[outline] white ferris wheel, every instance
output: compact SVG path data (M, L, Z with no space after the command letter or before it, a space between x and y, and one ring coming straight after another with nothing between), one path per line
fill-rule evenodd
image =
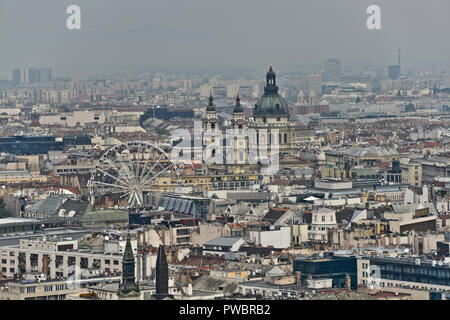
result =
M98 160L95 167L92 172L89 184L91 203L94 207L99 202L105 203L105 199L114 204L126 203L126 207L131 208L142 208L145 204L145 195L154 192L164 192L165 188L169 186L168 180L178 184L180 183L179 170L166 151L150 143L142 141L132 141L119 144L106 151Z

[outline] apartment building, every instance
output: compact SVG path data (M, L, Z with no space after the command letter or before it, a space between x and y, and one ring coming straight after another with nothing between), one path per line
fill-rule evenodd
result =
M121 278L120 276L113 276L111 277L99 277L80 279L75 282L64 280L47 280L41 281L33 280L9 281L5 287L0 288L0 300L65 300L68 295L86 292L87 288L119 282Z
M411 186L420 187L422 186L422 166L420 162L412 159L401 159L400 164L402 176L402 182Z
M21 239L18 246L5 246L1 248L0 265L1 275L5 277L12 277L27 273L43 273L50 279L67 278L77 270L82 270L87 273L113 274L121 272L122 268L122 254L117 252L111 253L78 249L77 241L70 238L55 238L51 239L43 237L38 239Z
M375 256L373 257L364 257L358 258L357 263L358 284L363 284L375 288L402 288L423 290L432 291L450 291L450 264L448 263L427 260L419 257L413 258L395 258Z

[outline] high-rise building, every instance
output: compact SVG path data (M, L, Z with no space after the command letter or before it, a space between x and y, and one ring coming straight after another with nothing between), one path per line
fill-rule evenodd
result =
M389 79L395 80L399 78L401 73L401 52L399 48L398 53L398 64L396 65L389 65L388 68L388 75Z
M40 69L36 68L29 68L28 71L29 77L29 82L32 83L36 83L40 82Z
M12 81L14 85L17 85L21 83L21 70L17 68L12 70Z
M389 79L395 80L399 78L400 76L400 65L389 65L388 68L388 75Z
M12 70L12 81L14 85L22 83L46 83L52 81L52 70L49 68L32 68L24 67L22 68L17 68Z
M320 72L313 72L312 74L308 75L309 91L310 95L313 90L316 96L320 96L322 93L322 78Z
M28 67L25 67L21 68L21 83L29 83L29 69Z
M52 80L52 70L49 68L40 68L39 71L39 82L45 83L53 81Z

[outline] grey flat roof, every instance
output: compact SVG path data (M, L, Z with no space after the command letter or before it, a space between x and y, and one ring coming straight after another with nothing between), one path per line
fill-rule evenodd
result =
M241 237L220 237L213 239L205 243L205 245L212 246L231 246L233 245L238 241L242 239Z
M0 227L8 225L19 224L31 224L40 223L40 221L35 219L22 218L10 217L6 217L8 218L4 218L0 219Z

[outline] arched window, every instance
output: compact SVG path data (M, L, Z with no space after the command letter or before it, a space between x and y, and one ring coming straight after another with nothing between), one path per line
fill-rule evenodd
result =
M284 133L284 143L287 144L287 133Z
M211 129L215 129L215 123L213 123L215 122L211 123Z
M278 144L281 144L281 133L279 133L278 138Z

